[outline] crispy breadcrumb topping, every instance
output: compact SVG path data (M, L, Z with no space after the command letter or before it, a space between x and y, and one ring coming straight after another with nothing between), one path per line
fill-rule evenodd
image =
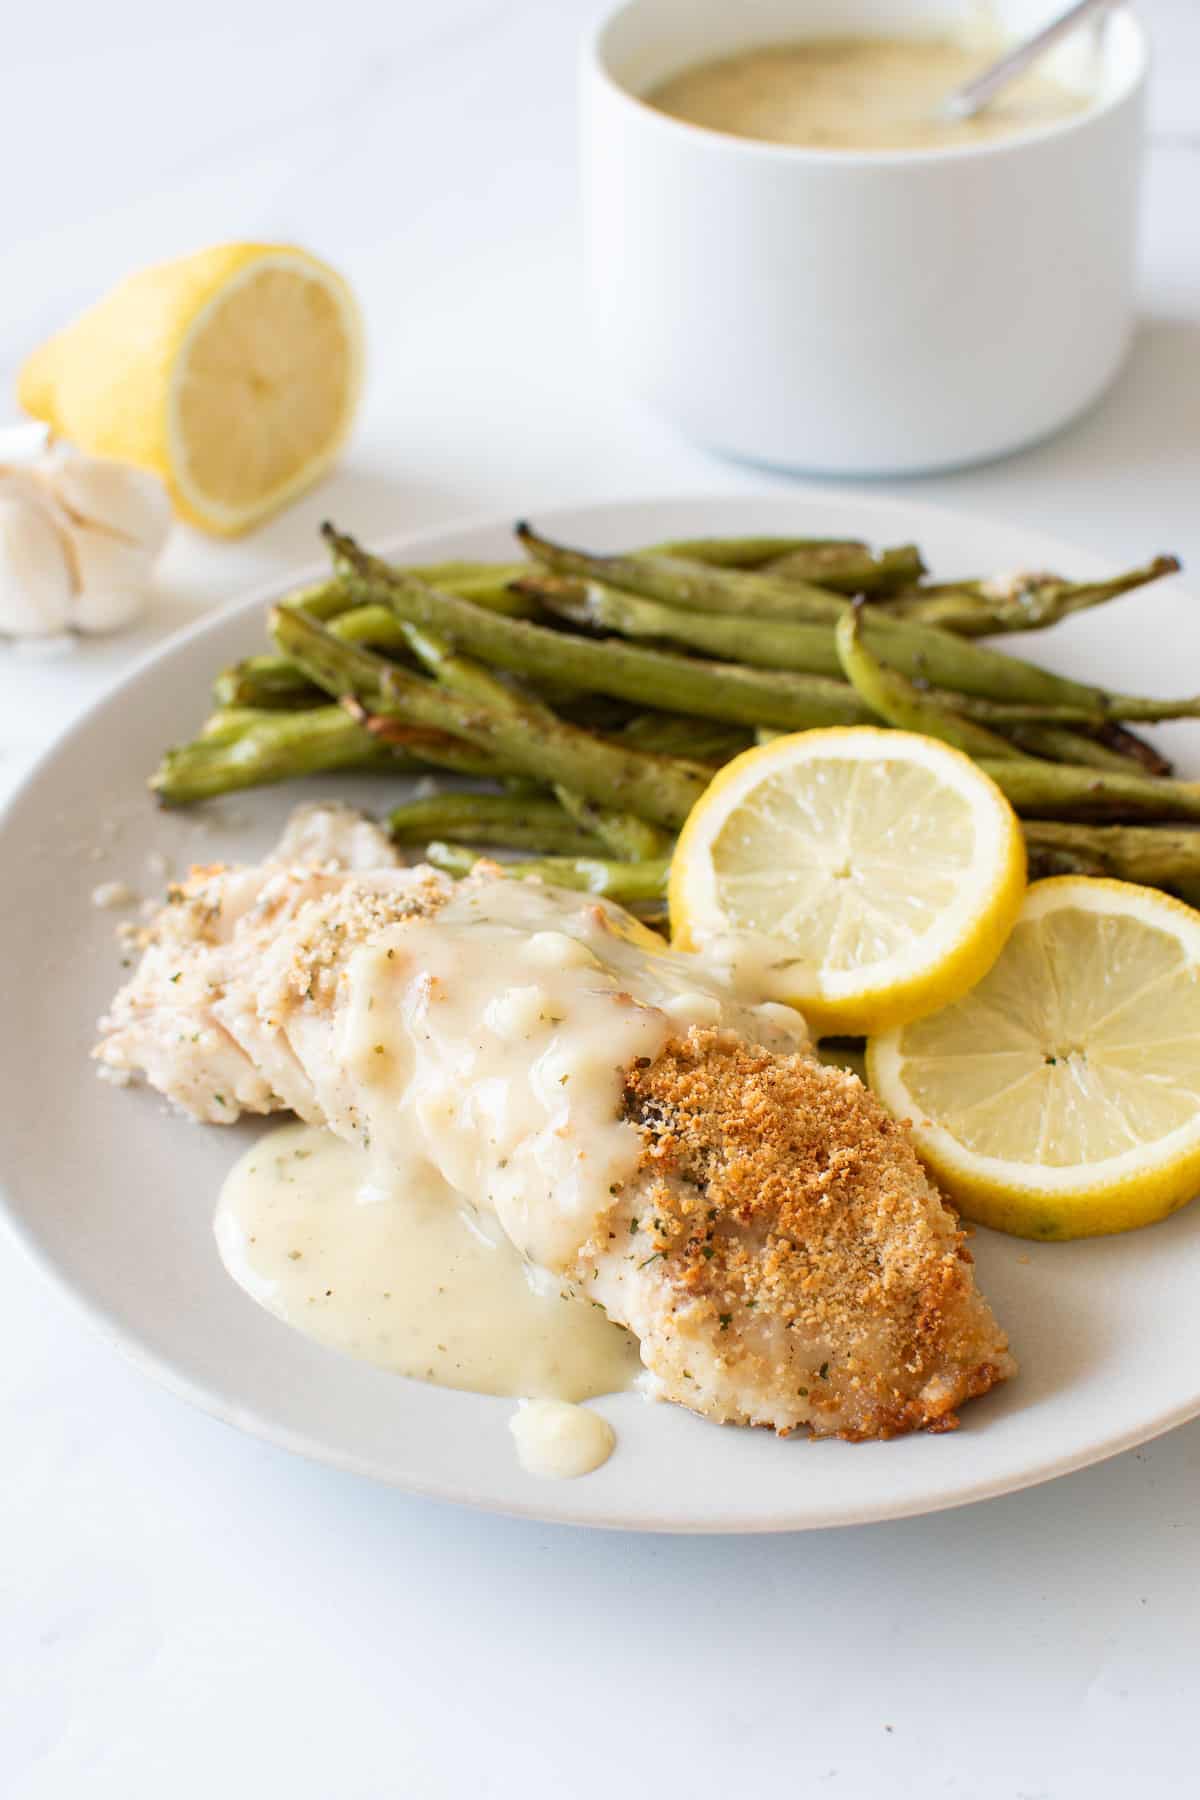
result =
M641 1204L629 1232L636 1267L658 1256L687 1306L689 1332L707 1324L754 1381L777 1385L792 1363L788 1334L829 1349L796 1390L816 1430L822 1415L844 1413L847 1388L862 1398L863 1418L840 1429L841 1436L890 1435L917 1425L953 1427L953 1406L1007 1374L1006 1340L991 1320L991 1354L978 1355L981 1312L963 1232L928 1180L905 1132L853 1075L798 1056L775 1056L725 1031L695 1029L671 1043L653 1066L629 1070L624 1091L627 1114L640 1128L644 1144ZM911 1377L900 1385L883 1374L886 1365ZM939 1382L939 1372L961 1363L954 1378Z

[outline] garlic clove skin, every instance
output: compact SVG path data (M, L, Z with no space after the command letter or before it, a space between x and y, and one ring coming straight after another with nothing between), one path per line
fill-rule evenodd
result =
M0 463L0 494L6 499L21 500L42 511L57 529L69 523L67 516L57 502L52 490L35 468Z
M138 619L147 609L154 551L138 543L128 541L105 532L67 523L60 532L74 576L75 593L69 610L69 625L88 635L116 631Z
M0 632L21 637L54 636L66 630L70 623L74 591L73 574L67 551L49 514L42 507L22 494L0 491Z
M165 489L156 476L128 464L91 457L62 445L54 446L39 468L56 499L80 525L93 526L112 532L146 549L153 560L163 548L171 525L171 505Z

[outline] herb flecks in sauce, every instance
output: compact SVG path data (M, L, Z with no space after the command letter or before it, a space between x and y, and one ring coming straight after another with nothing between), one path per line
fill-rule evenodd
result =
M648 93L647 104L682 121L733 136L810 149L873 151L955 148L1038 129L1085 110L1089 99L1041 72L1032 72L1014 84L973 119L957 121L941 116L940 107L945 96L990 66L998 47L974 48L944 38L835 37L803 43L769 45L693 65Z
M573 1401L630 1387L641 1369L634 1340L593 1305L531 1271L492 1219L477 1215L434 1176L382 1189L368 1153L315 1127L292 1124L273 1131L236 1164L223 1189L216 1221L218 1248L233 1278L270 1312L329 1347L410 1376L483 1393Z

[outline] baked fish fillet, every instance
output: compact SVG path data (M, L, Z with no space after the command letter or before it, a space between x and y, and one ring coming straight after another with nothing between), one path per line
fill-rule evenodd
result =
M399 1166L424 1159L478 1206L494 1211L517 1246L637 1336L650 1391L714 1420L861 1439L956 1426L958 1407L1015 1372L1006 1337L979 1291L961 1229L920 1165L907 1135L854 1076L818 1063L793 1012L748 1003L696 959L667 953L622 910L585 896L507 880L486 864L460 885L427 868L400 869L387 843L363 824L310 816L262 866L195 869L146 930L140 966L112 1003L95 1054L111 1080L144 1079L193 1118L214 1124L289 1108Z

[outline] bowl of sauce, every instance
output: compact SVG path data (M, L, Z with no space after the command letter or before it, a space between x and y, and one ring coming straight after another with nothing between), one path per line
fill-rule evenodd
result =
M594 315L602 347L635 388L690 439L745 460L829 475L911 474L975 463L1044 438L1088 408L1118 372L1132 329L1146 40L1139 24L1123 8L1075 34L972 120L948 117L943 98L1060 10L1059 0L739 0L630 0L603 22L585 54L585 174Z

